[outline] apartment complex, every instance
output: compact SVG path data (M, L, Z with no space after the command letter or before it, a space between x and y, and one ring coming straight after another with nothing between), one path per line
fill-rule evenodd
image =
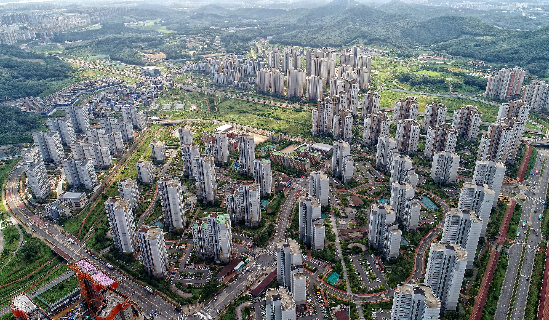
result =
M441 184L448 184L456 182L460 160L460 158L458 154L445 151L441 151L436 153L433 157L431 172L430 176L436 183Z
M250 185L242 185L232 194L226 196L227 213L231 218L232 222L244 222L245 225L250 226L258 226L261 220L260 199L260 192L258 184L252 184Z
M384 204L380 205L372 204L370 208L369 229L369 245L376 250L384 255L386 259L395 258L399 256L399 248L401 240L401 235L402 233L398 228L396 220L396 215L393 209L389 206Z

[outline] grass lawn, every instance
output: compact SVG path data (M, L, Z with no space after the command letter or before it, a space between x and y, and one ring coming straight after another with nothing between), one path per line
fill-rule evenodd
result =
M78 280L74 275L68 279L60 283L53 287L49 290L41 294L40 297L49 304L53 304L73 291L78 287Z

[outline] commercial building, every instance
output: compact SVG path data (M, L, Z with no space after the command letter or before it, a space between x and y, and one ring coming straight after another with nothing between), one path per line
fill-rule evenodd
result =
M468 210L451 209L446 215L442 234L441 243L448 243L446 244L454 243L460 245L468 254L466 269L470 269L472 268L482 227L482 222L474 211Z
M397 148L401 153L410 154L415 154L418 148L418 144L420 136L420 127L417 121L410 119L400 120L397 123L396 136L395 140L397 144Z
M370 114L364 118L363 143L367 145L375 145L378 141L379 137L389 136L390 119L388 114L383 112L376 112Z
M313 197L317 199L321 206L329 206L329 192L330 194L329 185L329 180L327 176L322 172L318 171L314 171L310 173L309 182L309 194Z
M467 262L467 252L457 244L432 243L430 247L429 257L426 268L425 281L425 285L431 287L435 296L441 300L441 312L456 310L461 287L463 280Z
M153 183L154 177L153 166L151 162L141 160L136 163L137 174L138 180L145 184L149 184Z
M241 173L248 176L253 176L254 170L254 165L253 165L255 157L255 146L254 137L251 135L241 135L238 140L238 146L239 156L238 165L239 163Z
M296 320L296 304L292 295L288 292L286 288L280 288L278 289L269 289L266 293L266 308L265 306L267 320Z
M258 226L261 220L260 196L259 185L257 184L253 184L249 185L242 185L233 193L226 196L227 213L233 222L244 222L245 225L250 226Z
M162 210L164 217L165 225L170 230L180 229L184 227L185 222L185 218L183 194L183 190L180 181L176 179L163 178L158 181L158 192L161 202Z
M406 120L408 119L412 120L416 120L418 115L418 108L419 106L416 100L416 97L410 97L396 101L394 105L393 115L393 119L395 122L401 120Z
M152 156L153 161L160 162L164 162L166 158L165 153L165 145L164 141L151 141L150 145Z
M439 319L441 303L439 299L434 294L431 288L428 286L417 284L404 284L397 286L394 295L391 313L391 320L435 320Z
M379 93L375 92L368 92L367 94L363 95L363 98L361 102L362 116L362 118L365 118L374 113L378 113L380 109L380 101L381 97Z
M519 95L521 92L523 82L526 72L517 66L513 68L503 68L497 72L493 73L489 78L487 84L485 95L490 98L500 100L507 100L514 96Z
M378 139L376 158L376 168L384 172L389 172L393 158L393 153L397 153L397 145L396 141L388 136L380 137Z
M431 172L431 177L436 183L441 184L448 184L456 182L458 171L460 159L459 154L443 151L436 153L433 157Z
M447 125L439 125L437 126L431 126L426 129L426 140L424 152L424 156L428 159L432 159L433 155L438 152L444 151L454 153L456 145L458 135L456 130L452 127Z
M192 229L195 254L201 258L209 258L226 263L230 261L231 255L232 237L230 216L226 214L212 214L209 216L201 219L193 224L191 228Z
M393 209L389 206L384 204L380 205L372 204L370 209L369 226L369 245L376 250L384 255L386 259L395 258L399 256L399 248L401 240L401 232L398 228L396 220L396 215Z
M131 253L135 251L136 232L136 228L134 220L134 215L132 211L128 200L121 199L109 198L104 204L109 222L110 230L113 239L114 245L121 253Z
M454 111L453 118L453 126L457 131L458 134L466 139L471 140L477 140L482 114L478 110L476 106L468 105L466 107L462 107Z
M76 106L78 105L72 105L65 108L66 115L72 124L73 129L75 133L81 133L85 134L90 128L88 111L86 106L82 105Z
M475 212L478 217L482 220L482 227L480 236L484 236L489 219L495 195L495 192L489 188L486 184L480 185L469 183L464 183L459 198L458 209L463 210L471 210Z
M50 118L46 120L46 124L49 128L50 131L58 133L61 140L62 145L66 146L70 146L72 144L76 141L75 133L72 124L68 118L64 117L56 117L54 118Z
M91 160L75 160L71 158L67 158L67 159L63 161L62 166L68 185L73 187L77 187L82 186L87 189L91 190L98 184L98 180Z
M39 148L42 158L44 162L52 162L56 164L60 164L65 156L61 142L60 135L56 132L51 131L45 132L36 131L32 133L33 138L35 146Z
M215 168L215 166L213 158L208 156L201 156L196 158L193 164L197 169L196 185L197 189L197 194L198 200L204 203L215 203L217 199L216 195L217 187Z
M271 161L267 159L254 159L254 179L255 183L259 185L260 195L263 196L270 195L272 192L272 178Z
M471 182L476 185L480 185L487 184L488 187L494 191L495 195L493 202L493 207L497 206L498 199L502 185L505 173L506 168L503 163L499 162L489 161L476 161L476 164L473 177Z
M144 227L139 230L138 235L138 242L141 255L141 259L147 272L152 275L159 277L167 275L168 269L168 258L163 230L157 227Z
M335 178L340 179L344 182L351 180L353 176L354 171L353 160L350 154L350 147L348 143L341 140L333 142L332 168L332 173Z
M136 181L133 179L126 178L119 180L118 185L118 190L122 199L128 200L132 209L133 210L137 208L139 204L139 190Z
M27 185L31 190L34 196L39 199L45 199L52 191L46 169L40 153L38 147L23 150L22 154L23 156L23 167L25 171L27 180Z
M549 85L543 81L539 80L532 80L529 85L524 86L524 91L522 99L525 104L529 105L534 112L545 112L549 110Z
M447 108L444 104L438 103L433 103L425 106L424 118L423 123L423 131L427 130L427 128L432 127L441 126L445 124L446 118Z

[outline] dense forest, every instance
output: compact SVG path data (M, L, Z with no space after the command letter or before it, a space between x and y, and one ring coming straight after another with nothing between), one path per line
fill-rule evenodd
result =
M38 96L52 93L71 82L71 77L72 67L68 64L53 56L48 56L24 51L14 46L0 45L0 97L2 100L9 99L15 99L28 96Z
M33 141L32 136L32 132L43 128L44 117L32 113L24 112L15 107L10 107L0 106L0 113L4 119L0 123L0 145L24 143L30 143Z

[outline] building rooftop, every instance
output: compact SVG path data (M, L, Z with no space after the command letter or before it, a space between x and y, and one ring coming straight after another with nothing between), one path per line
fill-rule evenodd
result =
M82 273L83 272L89 274L92 278L94 280L102 286L106 287L116 283L115 281L96 268L96 267L87 261L85 260L81 260L77 262L76 263L76 264Z
M15 310L19 310L28 313L38 308L26 294L21 294L14 297L11 302L12 302L12 306Z
M65 192L60 198L60 199L75 200L79 200L84 196L85 198L86 194L83 192Z
M226 132L232 129L233 128L232 125L226 124L224 125L223 125L215 129L217 130L214 131L219 132Z
M234 268L242 261L239 259L233 259L230 263L223 267L222 270L215 276L219 279L223 279L224 278L234 270Z
M252 295L257 296L267 288L273 281L276 278L277 274L277 270L273 270L261 283L252 290L250 292Z

